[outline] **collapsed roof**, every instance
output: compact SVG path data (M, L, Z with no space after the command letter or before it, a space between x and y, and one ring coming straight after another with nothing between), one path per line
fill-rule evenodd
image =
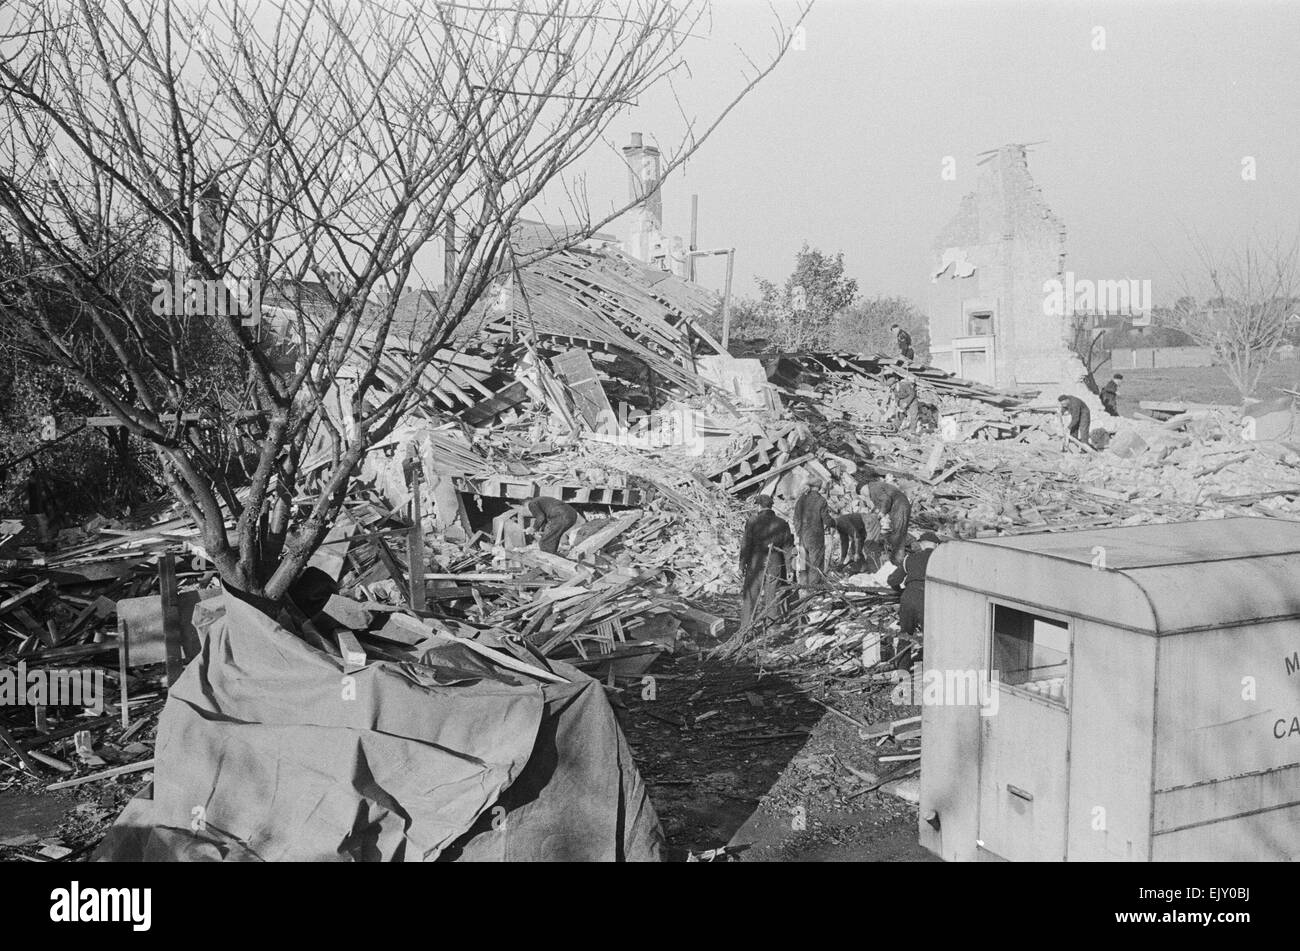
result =
M499 281L458 326L419 377L425 399L419 415L453 417L472 426L486 426L525 400L529 392L517 377L521 358L531 349L544 358L579 348L599 358L606 373L635 374L639 386L649 370L667 395L703 395L717 388L697 372L697 353L722 354L722 347L698 325L721 303L712 291L637 261L603 241L591 241L531 263ZM379 380L390 390L403 380L441 313L436 291L421 289L408 292L397 302L379 363ZM263 306L274 328L299 315L318 328L335 308L328 295L282 295ZM515 227L515 253L526 254L553 239L547 226L529 222ZM371 357L376 337L373 327L353 344L351 364L362 367Z

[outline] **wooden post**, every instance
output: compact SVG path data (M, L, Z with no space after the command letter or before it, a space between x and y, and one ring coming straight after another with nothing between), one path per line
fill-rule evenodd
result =
M412 524L408 536L408 572L410 605L417 613L427 610L427 599L425 581L425 553L422 520L421 487L422 461L417 454L410 461L411 514Z
M730 317L731 307L732 285L734 266L734 258L735 248L727 250L727 265L723 304L722 333L721 343L724 350L729 350Z
M183 669L181 624L180 617L174 553L168 552L160 557L158 573L160 586L166 667L167 687L172 686L179 677Z
M129 703L128 678L129 656L129 633L124 620L119 616L117 626L119 645L119 675L121 723L124 729L129 726Z
M698 250L698 218L699 198L698 194L691 194L691 218L689 251L694 252ZM688 279L693 283L696 279L696 258L695 254L689 254L687 258L689 263L688 272Z
M456 225L456 217L454 213L449 213L446 218L444 234L444 288L451 288L453 276L456 269L457 258L456 239L455 229Z

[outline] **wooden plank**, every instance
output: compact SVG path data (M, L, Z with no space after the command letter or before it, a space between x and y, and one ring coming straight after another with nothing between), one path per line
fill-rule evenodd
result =
M129 727L129 676L128 672L129 664L129 635L126 622L119 616L117 620L117 627L119 646L119 675L121 724L124 729Z
M392 614L384 626L379 632L373 632L374 636L413 647L428 639L434 632L415 619L403 614Z
M45 589L50 583L48 579L39 582L0 603L0 616L15 609Z
M597 553L634 525L641 517L642 513L637 509L621 516L610 524L604 527L581 541L570 549L569 556L575 560L582 556Z
M365 630L372 619L367 605L342 595L332 594L327 601L320 613L332 619L349 630Z
M475 398L489 398L496 394L476 376L467 372L463 369L452 365L449 369L449 375L454 378L463 390L473 393Z
M618 583L607 589L595 591L592 598L574 620L557 625L558 631L551 636L540 649L541 654L545 655L578 632L598 611L606 606L608 602L634 587L641 585L655 577L655 573L648 572Z
M436 573L424 573L425 580L450 581L506 582L514 581L514 576L510 574L485 572L471 573L451 573L440 572Z
M52 730L38 737L33 737L23 741L22 744L29 752L33 752L39 748L60 739L72 736L79 731L97 729L115 721L115 716L108 715L91 719L80 719L69 725ZM128 732L132 733L146 721L142 719ZM119 737L119 742L129 738L126 732Z
M183 670L181 623L175 567L175 555L171 552L167 552L159 559L158 574L160 586L167 687L173 686Z
M814 458L814 454L811 453L789 460L760 474L736 483L731 486L728 491L733 494L737 494L754 485L763 483Z
M24 767L34 774L40 775L36 764L23 748L12 736L4 725L0 723L0 740L14 752Z
M527 387L522 383L517 381L497 392L494 396L484 399L463 410L458 414L460 418L471 425L479 426L489 422L501 413L518 405L528 398Z
M349 673L362 669L366 666L368 659L364 649L355 635L350 630L341 630L336 633L336 640L344 665L345 672Z
M70 788L104 779L141 771L153 769L156 759L152 758L136 763L119 766L75 779L55 783L44 787L49 791Z
M1276 497L1300 495L1300 486L1291 487L1243 495L1211 495L1210 500L1216 503L1226 503L1247 504L1266 499Z
M674 610L674 614L681 623L682 628L689 633L717 637L722 633L725 627L725 619L721 617L693 607L686 606Z
M490 360L461 351L442 348L437 351L434 357L435 361L454 365L483 374L489 374L493 372L493 365Z
M52 756L36 750L30 750L30 754L33 759L60 772L67 773L73 772L74 768L67 763Z
M460 645L510 670L521 673L552 683L568 683L568 679L517 659L506 653L489 647L471 639L433 633L432 637L435 642L441 639Z
M410 606L417 611L427 610L427 603L424 568L426 563L425 554L421 491L422 473L422 461L417 457L412 459L411 472L411 511L412 525L408 538L408 569Z
M84 425L99 428L115 428L123 425L122 421L116 416L93 416L84 418ZM187 412L182 414L181 419L182 423L194 423L206 421L202 414L195 412ZM176 413L163 413L156 418L161 422L167 423L176 421ZM216 418L207 418L207 421L216 421Z
M574 349L553 357L550 362L553 369L558 373L574 395L575 408L591 429L601 431L609 426L615 417L596 371L586 350Z
M377 536L373 541L380 561L391 580L398 586L399 590L409 591L406 580L405 572L397 558L389 547L385 539Z

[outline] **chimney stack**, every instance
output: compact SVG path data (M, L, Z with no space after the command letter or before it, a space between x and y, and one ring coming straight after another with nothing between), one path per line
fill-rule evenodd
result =
M652 262L662 238L662 199L659 187L660 171L660 152L656 147L644 145L642 133L631 133L630 144L622 149L629 171L629 198L639 203L632 211L628 247L629 253L641 261Z

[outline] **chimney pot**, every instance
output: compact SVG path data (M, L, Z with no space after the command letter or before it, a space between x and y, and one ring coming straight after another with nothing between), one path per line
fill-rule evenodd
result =
M630 148L639 148L643 146L642 133L638 132L631 133L631 141Z

